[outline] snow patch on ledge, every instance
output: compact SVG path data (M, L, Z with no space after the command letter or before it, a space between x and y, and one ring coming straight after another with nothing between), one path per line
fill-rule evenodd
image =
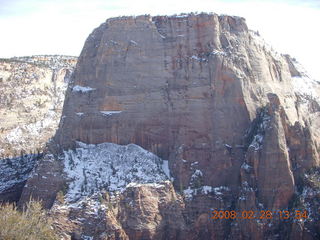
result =
M190 57L192 59L196 61L203 62L207 61L207 59L206 58L202 58L194 55Z
M188 16L188 14L185 14L181 15L173 16L176 18L187 18Z
M248 171L253 167L251 166L245 162L241 165L241 168L246 170Z
M133 46L138 46L138 43L136 41L130 40L130 44L135 45Z
M75 85L72 89L73 92L84 92L82 93L86 92L93 91L97 89L86 86Z
M222 200L221 196L223 196L224 192L226 192L230 191L230 188L225 186L214 187L210 186L204 186L197 188L193 189L189 187L183 191L186 200L190 200L194 197L193 196L201 194L211 194L215 195L217 199Z
M122 112L123 111L100 111L100 113L106 116L109 116L114 114L118 114Z
M145 186L155 188L163 188L166 186L162 183L166 182L165 181L161 183L146 183L144 184L132 182L127 185L126 188L135 187L140 187Z
M214 49L216 50L214 50L209 54L214 55L216 55L227 56L227 53L223 51L221 51Z
M105 143L94 145L77 142L79 147L74 150L64 151L64 154L60 157L64 163L64 171L69 183L69 187L66 196L67 202L72 203L80 200L104 189L112 193L124 191L128 185L131 186L134 184L155 184L163 182L170 179L170 174L167 162L158 157L152 153L134 144L124 146L111 143Z

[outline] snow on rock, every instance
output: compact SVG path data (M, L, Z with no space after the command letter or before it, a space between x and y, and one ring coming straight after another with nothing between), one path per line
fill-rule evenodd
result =
M196 170L195 171L191 177L191 182L194 180L198 179L198 178L203 176L203 174L201 170L198 169Z
M176 18L187 18L188 16L188 14L181 14L183 15L179 15L173 16Z
M92 236L82 235L82 239L85 240L93 240L93 237Z
M249 184L247 181L244 181L242 184L242 189L246 192L251 192L255 191Z
M81 92L83 93L96 90L97 89L86 86L85 87L83 86L75 85L72 89L73 92Z
M230 191L230 188L225 186L221 186L213 188L212 187L212 191L216 194L219 195L223 195L223 191Z
M241 168L246 170L247 171L248 171L253 167L251 166L245 162L241 165Z
M33 144L28 141L27 140L25 136L38 136L44 132L47 129L51 127L55 124L57 118L57 114L53 111L49 110L44 116L42 120L37 121L34 123L27 124L20 126L18 126L11 130L4 138L8 143L13 144L19 144L23 146Z
M18 156L19 152L34 152L35 149L44 149L46 143L54 134L57 129L65 96L65 92L75 65L77 58L57 55L53 56L44 55L42 56L16 57L9 59L2 59L0 62L0 90L0 114L1 118L0 145L3 150L0 157L9 156Z
M136 41L130 40L130 44L134 45L135 46L139 45L138 44Z
M251 30L249 32L250 35L253 39L255 44L262 49L263 49L268 52L269 52L269 54L273 56L276 60L280 60L281 58L281 54L274 49L269 43L267 43L263 37L261 37L259 33Z
M127 188L134 187L138 187L145 186L155 188L163 188L166 186L163 183L166 181L159 183L142 183L144 184L133 182L129 183L126 187Z
M110 192L121 192L131 183L143 184L150 183L160 183L166 180L170 179L170 174L167 161L164 161L155 155L134 144L124 146L111 143L104 143L95 145L78 142L79 147L74 150L65 151L61 158L64 162L64 170L69 180L69 188L65 198L69 202L74 202L91 195L104 189Z
M162 169L164 173L165 173L167 177L173 181L173 179L170 175L169 164L168 165L168 160L163 160L162 165Z
M214 49L211 53L211 55L216 55L227 56L227 54L225 52L221 51L215 49L215 51Z
M34 56L14 57L9 60L20 62L23 63L28 63L33 64L39 66L44 66L48 67L52 69L57 69L69 67L73 67L76 61L77 61L77 57L72 56L58 55L32 55Z
M29 154L31 155L25 155L20 157L12 158L1 159L0 162L0 193L14 186L19 183L26 181L35 165L38 155L33 155Z
M22 140L23 133L22 129L18 126L17 127L10 131L9 134L7 134L5 138L6 138L6 140L10 143L15 143L19 141L21 138Z
M259 149L262 144L263 139L263 135L259 134L255 135L253 140L249 147L253 147L256 151L259 150Z
M258 151L262 146L265 132L269 124L271 118L268 114L265 108L259 115L260 115L259 117L261 121L258 125L257 128L256 134L254 135L252 140L249 146L249 148L253 148L255 150L253 151Z
M122 112L123 111L100 111L100 113L106 116L110 116L114 114L118 114Z
M298 94L303 96L307 96L312 98L316 100L319 104L320 103L320 99L318 96L316 89L320 87L320 82L313 79L308 76L305 69L303 68L301 64L296 61L293 60L292 62L297 71L299 72L301 76L296 76L292 77L292 82L294 91Z
M187 200L191 200L195 195L204 194L214 194L217 199L222 200L221 196L225 193L223 192L229 192L230 190L230 188L225 186L214 187L210 186L201 186L201 187L193 189L189 187L183 191L185 199Z
M225 147L229 149L232 149L232 146L228 144L224 144Z
M57 114L53 111L49 110L44 116L44 118L36 122L25 126L25 130L24 133L27 133L31 135L36 136L40 134L44 129L49 127L53 125L55 123L57 116Z
M206 58L202 58L194 55L190 57L192 59L200 62L204 62L208 60Z

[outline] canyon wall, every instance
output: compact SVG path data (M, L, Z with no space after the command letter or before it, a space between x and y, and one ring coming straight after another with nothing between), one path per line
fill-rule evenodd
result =
M26 201L31 195L44 200L46 206L55 209L57 217L66 213L60 209L67 208L70 212L62 217L71 221L65 229L70 234L90 235L97 239L284 239L315 239L319 236L317 202L310 202L310 195L319 196L318 188L302 179L319 166L320 142L320 83L309 78L297 61L289 56L277 53L263 41L259 34L249 30L243 18L212 14L190 14L173 16L152 16L125 17L109 19L90 34L86 41L68 88L59 128L50 146L52 159L43 161L24 189L21 202ZM133 143L167 161L172 184L157 186L142 185L129 187L122 191L119 198L105 199L107 212L100 208L102 215L83 217L83 209L54 199L63 184L69 184L66 197L73 191L70 187L77 177L71 178L66 171L66 163L76 161L67 157L69 151L83 152L82 148L99 149L106 142L122 145ZM211 220L211 210L261 211L296 210L304 209L309 205L309 217L304 223L298 222L291 218L287 222L276 217L272 219L233 219ZM99 179L85 166L79 173L83 178L83 196L89 196L86 189L91 178ZM77 225L81 218L105 223L95 230L85 223ZM42 174L52 186L46 193L45 185L38 180ZM118 170L112 164L113 173L105 174L106 178L115 176ZM87 162L97 161L96 152ZM118 154L126 156L127 152L123 150ZM132 171L139 172L139 168L132 167ZM155 218L148 219L150 211ZM108 189L111 185L106 183L104 187Z

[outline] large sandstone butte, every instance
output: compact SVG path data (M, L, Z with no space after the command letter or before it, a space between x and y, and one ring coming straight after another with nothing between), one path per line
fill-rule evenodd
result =
M307 202L307 196L320 196L311 185L309 195L305 195L303 177L308 176L310 169L319 167L320 141L320 83L309 78L298 63L289 56L276 53L256 33L249 30L243 18L210 14L190 14L175 16L152 16L125 17L109 19L89 35L81 54L67 92L60 125L51 147L56 157L60 154L60 160L45 159L39 166L35 176L30 179L22 195L21 202L26 201L31 195L43 199L48 207L54 206L57 216L60 202L54 201L56 192L63 188L61 155L77 147L77 152L86 151L79 148L85 144L98 144L108 142L124 145L134 143L168 161L174 188L168 182L164 187L140 186L126 189L117 200L104 200L117 206L96 218L84 216L83 210L73 210L66 215L71 222L66 229L76 235L93 236L97 239L309 239L320 237L316 204ZM211 220L211 209L244 211L251 210L255 211L288 209L293 212L308 207L309 217L306 221L280 220L277 215L272 219L238 220ZM76 226L77 217L100 226L93 229L84 224ZM88 172L83 167L84 180L83 191L87 193ZM45 174L45 180L38 180L41 174ZM95 154L90 161L98 161ZM117 170L111 164L114 174ZM88 145L91 150L95 145Z

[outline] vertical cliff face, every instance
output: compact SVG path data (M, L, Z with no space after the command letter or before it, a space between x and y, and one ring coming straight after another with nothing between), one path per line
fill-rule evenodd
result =
M179 239L223 239L237 235L241 239L286 237L292 232L297 231L307 238L316 236L316 231L309 232L304 228L293 227L291 219L284 228L280 219L243 221L237 219L223 221L210 219L211 209L230 210L275 210L293 208L291 202L301 194L294 189L301 183L302 174L313 167L319 166L320 122L320 83L309 78L298 63L288 56L276 53L255 33L248 29L243 18L210 14L191 14L177 16L150 16L128 17L109 19L94 31L87 39L68 89L59 128L51 146L60 159L54 179L59 178L59 170L66 174L66 155L70 148L76 148L76 152L83 152L83 143L100 148L101 144L108 142L122 145L134 143L168 161L174 188L170 188L171 195L163 198L164 190L136 188L136 194L130 195L125 189L119 199L114 201L117 207L106 217L115 224L102 227L97 233L88 229L83 231L97 237L109 232L122 239ZM23 194L23 200L33 194L47 201L48 193L36 192L38 181L33 176ZM148 208L158 221L152 224L144 214L144 210L134 212L129 205L123 205L122 199L131 199L138 209ZM85 166L83 172L83 187L89 184L88 176L95 178ZM58 183L54 187L47 206L52 206ZM120 170L111 165L114 172L105 175L112 178ZM176 214L176 218L166 215L171 207ZM129 220L133 212L137 215L133 224ZM158 197L164 201L163 206L156 205ZM97 161L95 153L87 162ZM171 228L172 219L180 223ZM155 199L144 200L150 195L156 195ZM62 174L67 181L77 181ZM80 218L81 214L78 209L74 215ZM103 187L111 187L109 179ZM183 196L174 197L175 191ZM162 230L168 234L159 236ZM59 209L57 201L53 208Z
M225 145L242 145L242 138L250 121L242 90L241 82L229 62L225 60L230 52L232 45L223 46L229 40L220 33L232 30L232 34L235 39L248 35L243 19L212 15L190 16L176 18L143 16L136 18L111 19L94 31L89 37L79 60L79 64L74 76L74 81L69 90L63 114L64 119L56 141L64 147L71 147L75 140L91 143L112 142L122 144L135 143L170 161L170 165L179 183L187 187L192 174L191 165L199 162L196 168L204 169L204 180L206 185L234 185L239 176L230 174L241 166L241 158L232 157ZM243 155L242 149L234 149L239 155Z
M301 106L304 101L317 108L317 99L306 99L307 95L296 90L296 82L304 83L291 59L268 50L258 36L248 30L243 18L202 14L173 17L154 17L146 16L110 19L100 26L88 37L68 92L63 113L63 119L56 140L64 149L73 146L75 140L90 143L114 142L120 144L135 143L170 161L170 166L178 182L184 187L188 186L195 167L203 172L204 184L216 186L224 185L237 186L239 175L233 173L239 169L244 160L246 153L243 146L247 144L244 137L259 108L263 107L269 102L267 94L272 93L277 95L286 117L281 120L280 116L275 116L274 124L279 125L278 129L266 136L273 145L275 140L283 142L278 144L279 152L273 154L265 151L263 158L277 162L281 159L286 159L288 170L290 165L286 142L285 129L299 122L303 128L318 117L318 110L310 112L310 106ZM313 149L315 156L310 156L310 166L318 164L317 150ZM315 93L319 94L319 84L306 79ZM314 126L309 137L318 141L319 131Z

